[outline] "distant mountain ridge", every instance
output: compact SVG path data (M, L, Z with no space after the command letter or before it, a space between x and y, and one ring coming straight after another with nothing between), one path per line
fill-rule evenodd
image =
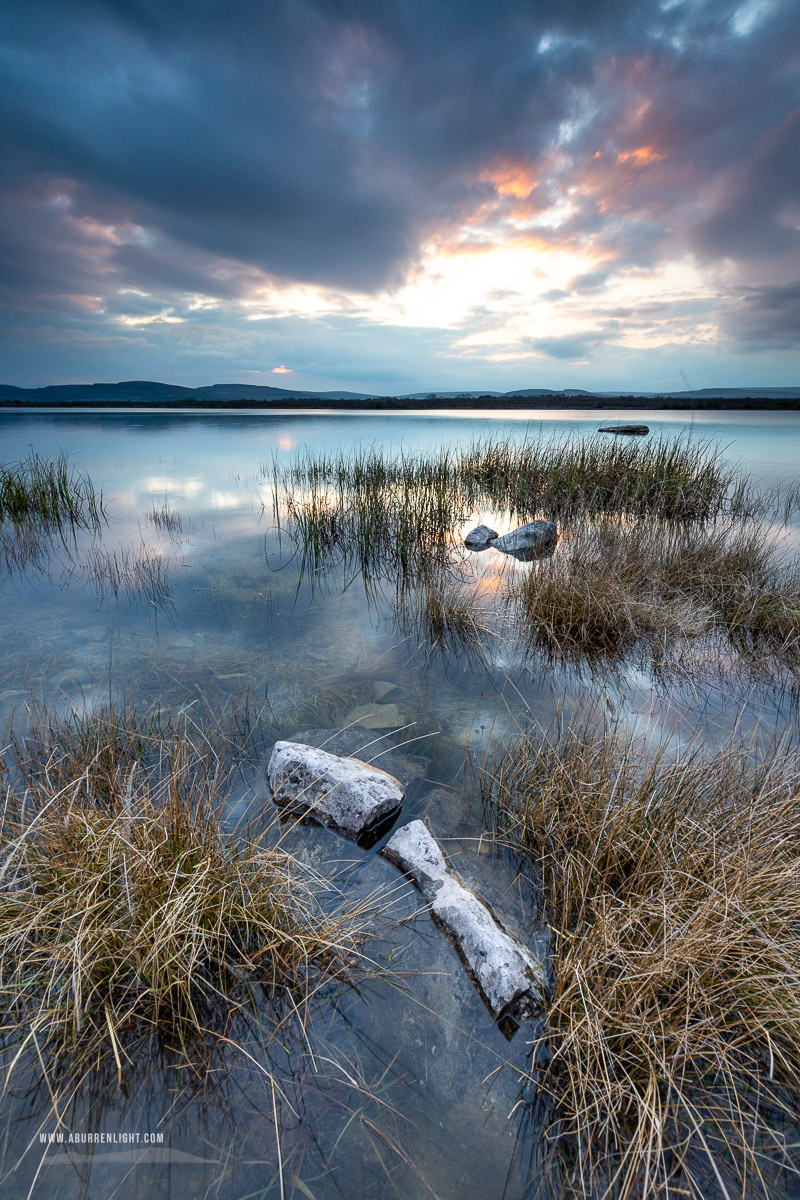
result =
M487 399L503 400L538 399L588 402L592 406L601 406L605 398L646 401L650 399L679 402L732 400L789 401L800 400L800 387L708 388L675 392L595 392L578 389L527 388L504 392L490 391L423 391L397 396L334 390L321 392L246 384L218 384L195 388L152 381L125 381L114 383L54 385L41 388L21 388L10 385L0 385L0 404L58 405L62 404L165 405L175 406L182 404L213 406L215 401L227 406L239 402L246 406L267 403L280 404L294 401L345 402L419 401L424 402Z
M267 386L240 384L218 384L197 388L147 381L125 381L117 383L98 383L83 385L58 385L29 389L0 384L0 400L24 399L45 403L63 403L73 401L126 401L132 403L155 403L197 399L204 400L277 400L291 398L315 399L373 399L369 395L347 391L334 391L321 393L299 390L290 390Z

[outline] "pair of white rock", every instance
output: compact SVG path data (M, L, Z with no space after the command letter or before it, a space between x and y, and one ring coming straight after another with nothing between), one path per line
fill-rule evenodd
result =
M497 1019L534 988L544 992L545 972L542 963L503 930L487 907L465 886L447 862L442 850L424 820L414 820L398 829L380 852L415 881L438 921L453 940L478 983L492 1013ZM275 744L267 772L276 803L314 816L318 820L354 840L395 811L403 801L403 790L398 780L381 770L353 758L342 758L315 747L283 740Z
M540 519L525 524L503 536L485 525L479 525L469 532L464 539L464 545L469 549L479 551L490 547L512 555L533 557L545 553L555 546L558 537L556 524L552 521Z

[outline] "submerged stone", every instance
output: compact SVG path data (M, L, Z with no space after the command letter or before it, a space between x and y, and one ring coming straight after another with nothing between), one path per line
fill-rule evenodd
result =
M275 802L278 806L309 815L352 840L358 839L393 813L402 803L404 792L398 780L379 768L370 766L355 758L343 758L312 746L297 742L279 741L274 746L267 771Z
M521 559L525 560L541 556L551 552L555 546L558 536L556 524L552 521L539 519L523 525L493 542L493 548Z
M449 865L440 846L424 820L414 820L398 829L380 852L412 878L429 904L433 914L455 943L472 973L494 1017L499 1019L514 1005L533 990L538 1003L546 986L546 968L525 948L507 934L484 903L466 887Z
M357 706L350 711L344 719L347 725L357 725L362 728L373 730L396 729L405 724L404 713L398 703L377 703Z
M498 536L497 532L486 525L480 524L471 530L464 538L464 544L468 549L479 551L488 548Z

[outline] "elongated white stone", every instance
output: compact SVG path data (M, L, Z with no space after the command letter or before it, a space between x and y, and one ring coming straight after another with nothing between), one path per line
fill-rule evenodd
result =
M392 812L403 802L403 789L397 779L387 773L353 758L343 758L312 746L297 742L279 741L274 746L267 771L275 802L279 805L313 815L317 820L354 840Z
M434 915L456 944L473 974L495 1018L499 1017L515 1002L535 988L541 993L545 987L545 971L543 966L529 951L514 940L501 928L488 908L462 882L449 866L441 848L424 820L414 820L396 831L381 852L412 878L429 904Z

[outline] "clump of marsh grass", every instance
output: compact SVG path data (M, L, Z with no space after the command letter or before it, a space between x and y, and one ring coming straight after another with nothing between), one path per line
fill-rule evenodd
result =
M488 439L462 451L445 447L428 455L358 448L348 453L299 457L292 465L273 464L273 504L314 571L339 563L371 580L381 575L403 580L442 566L457 543L456 529L475 512L488 507L524 521L542 515L555 518L561 527L592 517L611 515L619 519L644 518L695 525L729 513L743 513L752 490L712 444L683 438L626 443L598 438L573 438L523 441Z
M756 523L722 520L700 528L660 521L620 521L608 519L581 523L568 531L554 556L536 563L515 578L513 588L528 637L563 654L619 652L643 636L697 636L722 630L743 645L760 645L788 656L796 649L800 627L800 564L782 559L778 540L767 537Z
M257 836L228 826L225 809L238 772L219 731L205 731L186 718L164 730L138 717L130 707L107 707L62 715L48 707L34 711L27 731L13 737L3 761L4 809L0 842L0 999L5 1033L45 1048L54 1063L69 1057L85 1062L112 1052L121 1073L126 1033L168 1029L181 1046L206 1035L215 1019L252 1004L258 992L279 1008L300 1013L320 980L339 976L365 936L375 897L351 905L331 900L332 884L301 864L268 829Z
M102 495L96 491L90 478L73 465L64 453L55 458L45 458L31 450L26 458L17 462L0 464L0 559L8 572L28 570L45 571L54 548L74 546L77 531L84 529L96 531L106 519Z
M300 458L287 468L273 463L275 508L285 510L304 550L321 563L336 550L366 569L382 562L403 568L452 541L454 528L472 512L488 506L525 521L542 514L559 520L602 513L698 522L709 520L725 512L744 512L754 497L735 466L723 461L721 448L685 437L626 442L596 437L528 440L485 439L462 451L444 447L434 453L416 454L404 450L389 454L373 448Z
M58 526L69 525L80 528L98 528L104 517L102 492L97 493L90 478L69 462L68 456L62 453L55 458L44 457L31 450L26 458L14 463L0 464L0 521L43 521Z
M464 487L498 509L505 509L526 520L540 512L562 514L613 513L695 521L711 519L735 505L739 510L746 499L738 469L723 460L721 448L706 440L695 441L686 436L629 441L595 435L587 438L570 437L532 440L517 444L507 440L489 439L478 442L457 458L457 474Z
M459 649L479 631L474 622L458 616L467 612L456 531L470 514L491 509L524 521L541 514L558 520L560 539L554 554L521 572L508 572L497 595L519 619L521 640L567 657L620 655L644 637L668 654L678 641L712 635L752 657L768 650L770 672L795 671L800 655L800 565L783 557L778 535L767 535L758 520L777 508L791 509L794 493L762 495L713 445L684 438L626 442L593 437L522 442L487 440L461 452L447 448L425 455L402 452L392 456L375 449L301 458L289 467L274 466L275 512L283 513L315 581L336 564L349 576L361 575L368 589L384 578L396 584L398 623L408 633L414 622L426 642Z
M355 452L350 458L303 460L281 476L276 486L276 511L284 510L292 533L313 570L340 564L349 572L360 572L368 583L386 573L408 579L442 563L453 541L453 524L467 516L470 509L464 496L452 488L447 454L434 461L401 459L397 464L375 452Z
M798 1170L780 1134L781 1115L795 1119L800 1063L800 925L797 918L800 881L800 777L796 756L776 746L761 750L734 741L717 750L697 742L671 757L591 718L580 725L525 737L484 769L483 790L501 837L517 849L538 871L546 916L552 928L554 986L537 1085L553 1102L554 1119L548 1132L562 1164L565 1192L582 1196L646 1197L771 1195L770 1169Z

